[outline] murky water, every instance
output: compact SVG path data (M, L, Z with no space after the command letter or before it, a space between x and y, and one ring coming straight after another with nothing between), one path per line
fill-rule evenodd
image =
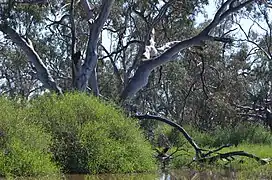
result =
M123 174L111 174L89 175L63 175L62 177L58 176L49 176L36 178L34 177L26 177L14 178L17 180L72 180L234 180L239 179L238 177L238 173L232 170L223 170L220 172L215 172L207 170L208 171L198 171L187 169L188 170L185 169L181 170L172 170L168 172L148 173ZM254 180L258 179L265 180L271 180L272 178L267 178L263 177L259 176L261 177L253 177L249 178ZM4 178L0 178L0 180L5 180Z
M169 172L164 172L149 174L145 173L133 174L114 174L92 175L67 175L66 178L68 180L216 180L220 179L225 180L230 180L237 179L236 177L236 173L232 171L225 171L214 173L211 171L205 171L201 172L192 170L172 170Z

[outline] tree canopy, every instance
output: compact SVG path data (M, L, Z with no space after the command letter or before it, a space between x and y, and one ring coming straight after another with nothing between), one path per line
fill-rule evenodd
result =
M0 79L0 93L15 97L19 95L27 99L40 94L47 90L61 94L70 91L80 91L92 93L125 104L133 104L132 110L144 112L156 113L172 117L177 120L194 122L206 128L210 128L219 123L233 123L241 119L245 120L266 122L272 129L271 112L271 87L272 29L270 16L271 10L271 1L255 0L221 0L216 2L204 0L115 0L90 1L86 0L73 1L19 0L8 0L0 2L0 39L0 66L1 70ZM217 11L210 20L207 15L212 3ZM205 18L205 22L200 22L201 16Z

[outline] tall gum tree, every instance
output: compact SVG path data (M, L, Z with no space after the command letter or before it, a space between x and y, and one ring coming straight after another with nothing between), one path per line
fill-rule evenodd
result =
M72 0L67 3L61 1L59 9L67 9L66 13L61 17L59 21L53 22L58 24L69 21L66 25L70 31L68 43L70 43L69 52L73 71L72 76L72 85L74 90L83 91L91 90L96 96L100 95L97 77L97 67L99 56L99 49L101 33L105 25L115 23L111 20L110 13L120 13L113 8L115 3L130 10L136 15L146 22L147 26L144 39L137 39L137 36L125 46L127 47L135 43L139 45L137 54L137 58L127 70L127 75L123 78L119 78L121 83L123 83L123 87L120 92L120 100L123 101L132 97L143 88L147 85L150 75L154 69L163 65L172 60L183 50L195 46L202 46L207 41L217 41L227 43L233 40L224 36L213 36L212 32L218 25L231 15L235 13L239 13L243 8L261 3L266 3L266 1L246 0L231 0L223 1L210 23L194 36L167 42L167 41L159 47L156 46L156 26L158 22L164 19L171 8L178 4L183 5L188 1L178 1L174 0L162 1L154 1L155 5L152 4L147 7L148 1L142 1L142 7L137 7L137 4L130 1L124 1L104 0L91 2L87 0L76 1ZM24 37L10 22L12 15L11 11L16 11L16 7L27 5L28 6L45 6L50 9L53 8L54 2L42 0L16 1L4 1L1 5L1 16L0 31L18 47L25 53L28 59L35 68L36 76L46 89L62 94L62 89L54 79L47 66L35 48L32 42L28 37ZM88 33L84 50L79 50L76 44L80 44L78 34L78 23L76 17L78 13L83 13L85 20ZM112 58L114 54L108 53L108 57L114 66L115 71L118 76L118 63L116 64ZM148 7L152 7L157 10L155 13L144 9ZM122 32L124 29L112 30ZM202 3L199 1L194 1L194 3ZM129 33L126 30L123 34Z

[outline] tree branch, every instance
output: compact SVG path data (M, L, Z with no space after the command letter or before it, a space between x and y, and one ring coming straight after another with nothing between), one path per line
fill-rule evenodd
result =
M123 80L121 76L121 73L120 73L118 68L112 57L112 56L102 44L101 46L103 50L104 50L107 55L106 57L109 58L114 70L114 74L115 74L118 80L119 84L119 85L123 84ZM119 50L121 53L122 49L126 49L125 48L125 47Z
M264 165L270 162L272 160L269 158L265 159L261 159L261 158L253 154L248 153L243 151L231 151L233 152L221 153L219 154L214 156L208 157L202 158L204 159L199 159L198 162L207 162L212 163L220 159L227 159L234 156L242 156L255 159L255 160L263 165Z
M185 130L183 127L174 122L162 117L153 115L143 115L137 114L132 117L134 117L141 120L144 119L152 119L160 121L165 123L173 127L178 129L183 135L190 144L195 150L196 155L193 161L191 162L205 162L212 163L218 160L223 159L233 158L233 156L244 156L250 158L252 158L259 162L263 165L269 163L272 159L270 158L262 159L259 157L253 154L248 153L243 151L233 151L225 153L218 153L218 151L231 146L230 144L224 145L214 150L209 150L201 149L190 136ZM207 153L203 153L202 151L208 151ZM157 153L161 154L163 153L159 152ZM212 154L216 153L216 155Z
M228 42L231 40L224 38L211 37L209 34L211 30L215 27L225 18L232 13L237 11L241 9L247 5L253 2L255 0L250 0L235 6L229 6L235 0L227 0L219 9L215 15L213 21L196 36L186 40L179 42L170 48L160 55L149 60L143 61L139 66L134 75L124 90L121 96L121 101L131 97L141 89L148 83L148 79L150 74L155 68L164 64L172 60L174 56L184 49L194 46L202 46L203 42L208 40Z
M31 41L28 39L25 40L25 39L20 36L17 32L6 24L0 24L0 30L5 34L19 47L25 52L29 60L35 67L37 71L37 76L38 78L43 84L47 89L52 90L60 94L62 94L62 90L61 89L56 83L49 72L47 68L44 64L39 56L36 51L35 51Z
M178 124L165 118L159 116L144 114L146 115L139 115L135 114L137 115L132 116L138 119L154 119L165 123L169 125L178 129L183 135L186 139L191 145L195 150L196 154L196 156L198 156L199 152L200 154L202 149L195 143L195 142L192 138L181 125Z
M94 18L94 16L90 5L88 0L80 0L82 6L84 10L87 15L87 21L91 23Z
M152 27L154 27L154 25L156 25L161 19L165 14L167 11L167 10L172 4L173 2L174 4L175 0L170 0L164 4L159 11L159 13L157 15L154 19L152 23Z
M80 80L77 81L77 89L84 91L86 90L88 82L89 79L92 74L94 75L97 73L93 73L96 67L98 58L97 51L98 41L100 33L110 13L110 11L114 2L114 0L102 0L101 11L97 19L91 24L90 25L90 35L88 41L87 50L86 54L85 61L82 67L82 71L80 75ZM90 11L90 6L88 5L88 1L84 0L82 4L84 5L86 10ZM96 87L90 87L93 89L98 89L97 84L98 83L93 81L97 78L92 80L92 85L96 85Z

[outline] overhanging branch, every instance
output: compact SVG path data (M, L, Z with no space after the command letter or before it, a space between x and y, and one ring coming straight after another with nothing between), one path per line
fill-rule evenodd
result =
M138 119L151 119L160 121L165 123L173 127L178 129L183 135L186 139L191 145L195 150L196 154L197 157L199 153L200 153L202 149L198 146L192 138L181 125L178 124L165 118L159 116L144 114L146 115L139 115L135 114L137 115L132 116Z
M35 67L37 71L37 76L38 78L43 84L47 89L52 90L60 94L62 94L62 90L61 89L56 83L49 72L47 68L35 50L33 46L31 41L29 39L25 39L20 36L17 32L6 24L0 24L0 30L5 34L19 47L25 52L29 60Z
M155 68L160 66L172 60L174 56L184 49L194 46L201 46L204 41L210 40L212 41L231 42L231 40L227 38L221 37L213 37L209 35L212 29L216 27L221 21L231 14L241 9L255 0L249 0L243 3L233 3L237 0L227 0L221 7L217 12L214 17L213 21L196 36L182 41L177 43L173 46L158 56L142 62L139 66L134 75L128 84L125 88L121 96L121 101L123 101L127 98L131 98L134 95L148 83L148 79L150 74Z

